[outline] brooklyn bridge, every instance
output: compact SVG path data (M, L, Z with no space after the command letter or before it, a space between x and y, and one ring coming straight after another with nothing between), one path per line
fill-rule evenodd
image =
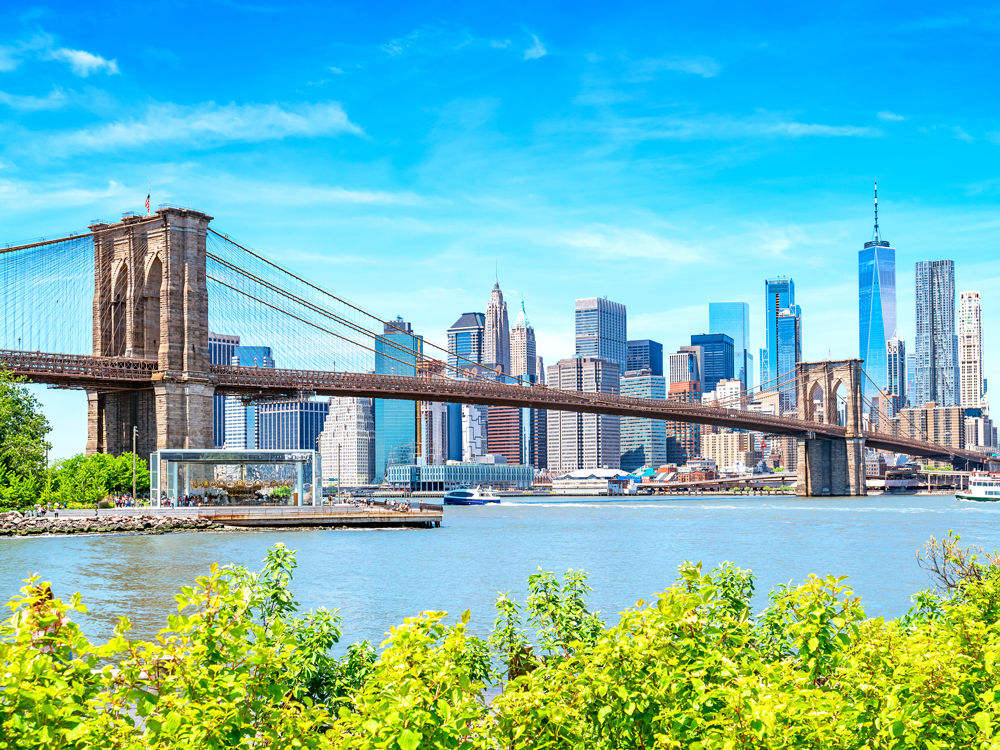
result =
M419 347L400 344L393 323L297 275L209 226L213 217L189 208L162 206L151 216L127 215L118 223L92 223L87 232L0 248L0 278L4 287L4 323L0 364L32 382L86 391L88 402L88 453L131 451L133 428L137 428L139 454L170 448L212 448L212 401L215 394L232 394L248 401L315 396L344 396L499 405L626 416L730 427L798 438L798 494L865 494L865 447L948 461L958 468L981 468L985 455L930 442L925 435L866 428L863 363L856 359L803 363L782 383L764 383L739 404L709 405L632 398L610 394L561 390L537 384L502 383L459 355L423 341ZM266 342L281 353L281 362L295 368L245 367L210 364L209 331L239 333L244 341ZM749 410L747 400L761 401L780 392L794 392L798 412L775 415ZM399 364L400 374L371 374L375 352Z

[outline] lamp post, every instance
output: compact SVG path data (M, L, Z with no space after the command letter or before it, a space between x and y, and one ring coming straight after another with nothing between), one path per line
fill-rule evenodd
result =
M136 487L136 457L138 428L134 424L133 429L133 464L132 471L133 475L132 490L132 502L137 504Z

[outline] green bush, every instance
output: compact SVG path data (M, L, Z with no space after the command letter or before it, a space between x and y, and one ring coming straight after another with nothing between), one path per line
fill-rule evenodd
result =
M30 578L0 631L0 747L219 748L458 749L611 748L1000 748L1000 666L1000 569L994 556L963 550L951 534L942 543L932 540L920 562L938 578L943 590L917 593L912 610L898 620L868 619L844 579L812 576L800 586L776 589L762 614L752 613L753 574L728 563L705 574L699 564L683 563L678 580L649 603L640 601L609 628L586 605L586 576L570 571L561 582L547 572L532 575L524 608L507 595L499 596L494 632L486 642L468 633L469 612L449 626L444 612L426 612L392 629L379 654L366 643L354 645L342 659L329 656L340 635L338 615L324 610L300 615L290 587L296 561L281 544L270 551L260 574L239 567L217 568L177 595L178 609L155 642L130 641L125 618L108 644L90 644L68 615L85 610L77 595L67 604L53 598L49 586ZM488 684L496 696L486 702Z

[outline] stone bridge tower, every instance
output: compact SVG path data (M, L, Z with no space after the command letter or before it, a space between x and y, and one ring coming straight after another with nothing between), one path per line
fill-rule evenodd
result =
M796 364L797 401L800 418L807 421L820 421L830 424L838 424L837 391L842 384L847 391L846 404L845 439L836 439L820 436L811 436L797 439L798 454L796 494L800 496L837 495L866 495L865 454L865 440L863 428L863 359L839 360ZM816 411L815 405L817 393L822 393L823 412L821 417Z
M213 447L212 402L215 386L209 374L208 323L208 301L206 279L206 238L210 215L188 209L162 208L152 217L130 215L117 224L93 224L95 248L95 283L93 309L93 355L156 361L152 389L88 392L88 454L104 452L116 455L132 450L132 427L138 427L138 453L141 457L163 448L209 448Z

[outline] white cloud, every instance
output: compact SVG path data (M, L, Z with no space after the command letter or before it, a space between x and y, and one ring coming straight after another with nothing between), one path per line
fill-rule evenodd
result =
M721 67L714 59L702 56L687 58L681 57L659 58L650 58L635 63L632 67L633 75L641 79L649 79L657 73L666 70L697 75L707 78L714 77L719 74Z
M176 141L193 148L203 148L223 141L252 142L282 139L288 137L315 137L346 133L362 135L363 131L349 120L341 105L335 102L297 105L286 107L276 104L219 105L211 102L193 107L165 104L151 106L143 118L124 120L88 129L53 136L48 144L51 152L62 155L144 145L150 143Z
M969 143L973 142L974 138L965 131L961 126L955 126L951 129L955 138L963 141Z
M714 115L686 117L650 118L638 118L630 120L613 121L597 126L612 136L627 140L646 140L669 139L687 140L736 139L762 137L880 137L883 133L878 128L846 125L832 125L784 120L762 113L755 117L743 119Z
M697 250L643 229L624 228L606 225L594 225L578 230L558 233L551 238L554 244L559 244L587 252L602 259L616 260L625 258L663 260L686 263L704 260Z
M489 45L494 48L501 49L508 48L511 44L511 40L507 39L503 40L490 40Z
M88 77L93 73L105 72L109 75L119 74L119 70L115 59L108 60L101 56L90 53L86 51L66 48L59 48L53 50L49 50L40 58L60 61L69 64L74 74L80 77Z
M547 49L536 35L532 35L533 45L524 51L523 59L526 60L541 58L547 54Z
M887 122L897 122L906 120L908 117L888 111L881 111L877 113L878 119Z
M59 109L67 103L68 98L63 90L55 88L47 96L41 97L9 94L0 90L0 103L14 109L25 111L38 111Z

